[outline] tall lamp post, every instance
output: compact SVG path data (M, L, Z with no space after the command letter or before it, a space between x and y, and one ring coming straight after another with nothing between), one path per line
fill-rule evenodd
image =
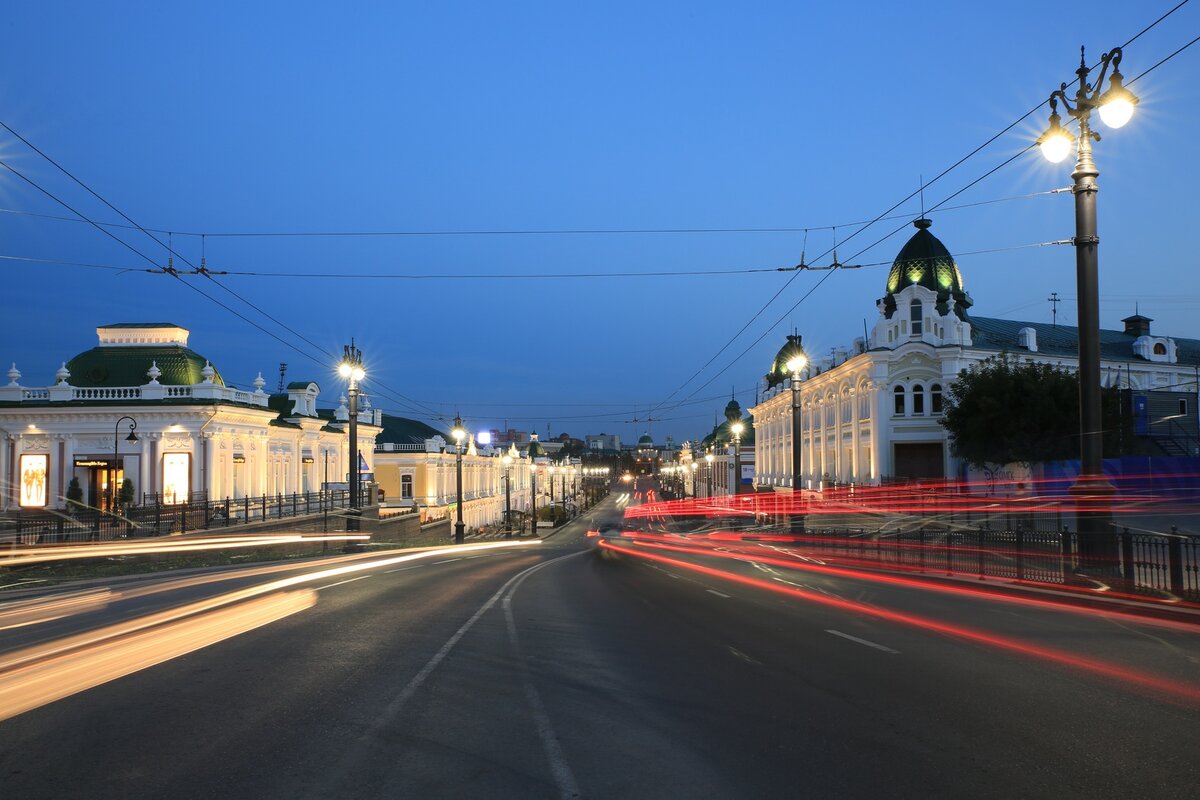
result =
M793 532L800 532L803 528L803 519L799 514L802 474L802 421L800 384L801 372L807 365L807 357L801 354L796 354L785 365L792 376L791 394L792 430L792 507L789 509Z
M118 438L120 425L124 421L129 421L129 434L124 440L135 444L139 440L136 434L137 422L133 417L126 415L118 419L114 427L114 462L112 472L112 478L109 482L110 494L110 502L109 509L110 513L115 513L117 494L116 484L117 466L120 461L119 450L120 439Z
M463 427L461 418L456 415L451 433L456 443L456 517L454 538L455 544L463 544L465 536L465 525L463 519L462 459L463 451L463 442L467 434Z
M712 452L710 452L705 454L705 459L707 466L707 497L711 498L713 494L713 466L715 458Z
M691 463L691 473L692 497L695 498L697 494L697 490L698 470L699 466L697 462L693 460Z
M531 487L530 501L531 523L531 535L537 537L537 508L536 504L537 492L537 485L536 481L537 469L536 463L530 463Z
M502 459L504 467L505 493L505 539L512 539L511 511L511 465L513 460L511 456L506 454Z
M741 435L744 430L744 425L739 421L733 423L730 428L733 437L734 445L734 470L733 485L729 494L739 494L741 489L741 458L740 443Z
M1114 490L1103 474L1103 435L1101 395L1098 280L1097 183L1099 173L1092 156L1092 142L1101 138L1090 127L1091 112L1096 109L1106 126L1120 129L1131 117L1139 99L1123 86L1119 68L1123 51L1118 47L1102 55L1100 76L1094 87L1088 83L1089 71L1082 51L1073 108L1064 84L1051 93L1049 127L1037 141L1044 156L1054 164L1065 160L1074 144L1078 156L1072 176L1075 202L1077 295L1077 309L1079 345L1080 473L1071 490L1078 498L1090 497L1092 511L1081 516L1080 551L1090 569L1117 572L1117 543L1111 532L1107 503ZM1057 106L1059 100L1079 125L1078 137L1074 137L1061 126ZM1107 91L1103 90L1104 78L1111 66L1112 72Z
M357 427L358 423L358 412L359 382L366 376L362 364L362 353L354 344L353 338L351 344L344 346L343 358L338 368L339 374L348 380L347 392L349 407L349 481L351 506L348 510L347 523L347 531L355 531L359 529L359 517L361 513L361 494Z

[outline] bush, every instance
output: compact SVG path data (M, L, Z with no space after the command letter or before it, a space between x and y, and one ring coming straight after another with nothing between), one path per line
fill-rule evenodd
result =
M132 503L134 499L134 486L131 478L125 478L121 486L119 494L119 502L121 506L126 506Z
M69 509L73 511L79 510L83 505L83 492L79 480L77 476L73 476L70 481L65 495Z

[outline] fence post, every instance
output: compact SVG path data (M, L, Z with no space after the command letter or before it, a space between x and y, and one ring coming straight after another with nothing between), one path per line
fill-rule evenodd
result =
M157 494L155 496L155 534L156 536L161 534L161 508Z
M100 537L100 530L101 512L98 508L94 509L91 537L92 541L99 541Z
M1168 541L1168 561L1171 591L1175 594L1183 593L1184 587L1183 572L1182 539L1177 532L1177 527L1173 525L1171 529L1171 535Z
M1070 535L1068 527L1063 525L1060 534L1060 570L1066 583L1072 582L1068 578L1068 574L1074 574L1074 567L1071 549Z
M190 502L186 502L182 504L182 507L180 513L180 534L186 534L187 530L188 517Z
M293 492L292 497L292 517L297 516L297 496L295 492Z
M985 562L983 542L983 530L977 530L977 563L979 578L985 581Z
M262 512L261 519L265 521L267 518L267 497L264 492L261 498L262 503Z
M1025 541L1024 528L1018 528L1015 534L1016 556L1016 576L1018 581L1025 581L1025 565L1024 561Z
M1136 586L1136 571L1133 556L1133 544L1129 529L1125 527L1120 535L1121 539L1120 544L1122 563L1122 576L1130 588Z

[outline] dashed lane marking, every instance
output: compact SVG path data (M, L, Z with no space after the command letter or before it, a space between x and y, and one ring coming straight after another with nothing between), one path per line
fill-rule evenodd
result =
M826 632L833 635L879 650L891 654L900 654L900 651L855 636L831 629L827 629Z
M370 575L363 575L319 587L316 587L318 591L365 579L371 577Z
M713 594L722 598L729 599L731 598L731 596L722 592L710 588L705 590L709 593Z

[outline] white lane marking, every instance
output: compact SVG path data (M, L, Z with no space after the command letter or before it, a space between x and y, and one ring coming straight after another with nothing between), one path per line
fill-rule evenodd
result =
M900 654L900 651L848 634L835 630L827 629L826 632L836 636L885 652L892 654Z
M386 570L384 574L389 574L404 571L410 570L426 566L426 564L419 564L415 565L389 570Z
M515 575L502 585L441 647L378 716L374 726L367 736L361 737L362 741L373 741L376 733L392 721L438 666L449 654L461 639L486 612L492 608L504 593L519 579L547 565L563 559L581 555L589 551L583 550L536 564Z
M538 733L543 745L550 769L558 788L560 797L566 800L581 797L581 790L565 757L560 742L538 691L530 675L520 644L512 608L512 597L524 581L535 570L553 562L544 562L536 567L521 574L503 600L502 605L510 640L517 658L526 696L531 708ZM578 552L563 558L583 554Z
M707 592L723 598L728 599L732 597L727 594L721 592L714 589L708 588L710 589L706 589Z
M461 557L459 558L454 558L440 561L431 563L435 565L454 562L454 561L463 560Z
M317 591L338 586L352 582L362 580L371 577L370 575L364 575L352 578L351 578L316 588Z
M741 651L731 645L726 645L731 654L749 663L757 665L761 665L761 662L758 661Z

